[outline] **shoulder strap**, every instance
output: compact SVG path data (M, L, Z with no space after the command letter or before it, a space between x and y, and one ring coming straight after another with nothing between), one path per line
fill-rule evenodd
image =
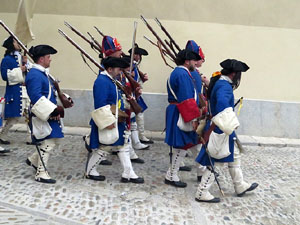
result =
M49 91L47 99L50 100L51 94L51 86L48 74L47 76L49 84Z
M177 97L174 92L172 88L171 87L170 82L170 78L169 76L167 83L170 90L170 91L175 99L178 100Z

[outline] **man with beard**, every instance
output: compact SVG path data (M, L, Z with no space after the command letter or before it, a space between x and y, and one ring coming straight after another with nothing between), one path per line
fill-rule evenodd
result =
M120 57L125 54L122 52L122 48L120 44L117 40L116 38L113 38L109 36L105 36L103 39L102 44L102 49L105 57L115 57L120 58ZM132 162L137 163L144 163L143 159L139 158L135 152L135 150L140 150L149 148L149 146L141 143L138 137L137 132L136 133L132 133L130 132L129 142L130 150L130 157ZM127 79L122 70L117 77L117 78L122 84L128 86L130 90L130 83ZM122 97L124 102L127 107L126 108L126 114L127 112L130 117L132 113L131 113L129 104L127 101L124 93L122 93ZM127 122L127 126L131 128L132 124L130 119L128 119ZM127 57L122 57L127 60L130 62L129 58ZM136 122L135 124L135 128L136 126Z
M197 92L195 88L194 81L190 71L195 70L197 60L201 59L200 55L188 50L183 50L178 53L176 60L177 67L173 71L167 81L168 100L169 104L166 110L166 133L165 142L169 145L171 150L170 154L172 158L171 165L168 170L165 177L165 183L177 187L185 188L188 185L180 180L177 174L181 163L186 155L186 150L198 144L198 139L197 134L195 131L198 125L198 119L200 116L200 112L198 106L199 102Z
M110 57L121 58L123 54L121 45L116 38L114 38L110 36L104 36L103 40L102 41L102 48L103 54L102 65L105 58ZM131 140L130 143L130 158L133 163L145 163L143 162L145 161L138 157L133 148L132 149ZM84 137L85 145L88 150L89 152L90 150L90 145L92 141L91 139L90 141L90 134L85 136ZM100 165L112 165L112 162L106 159L106 156L103 156L100 162ZM127 103L126 98L123 93L122 95L121 95L125 104L125 108L130 108L129 103ZM113 154L117 154L118 150L119 149L113 148L112 147L112 152ZM115 78L121 80L122 78L120 74ZM130 121L129 119L127 126L130 126Z
M198 54L202 58L196 62L196 69L193 71L191 71L191 74L194 79L194 83L199 97L202 93L202 96L204 96L202 91L205 90L205 86L209 87L208 86L209 82L206 77L202 74L200 73L199 69L205 61L205 56L200 46L193 40L189 40L186 45L186 49L194 52ZM200 182L203 174L206 168L205 166L198 165L200 166L197 169L197 180ZM192 155L196 158L201 148L201 144L199 144L189 149L194 154ZM190 171L192 167L185 166L184 165L180 166L179 170L184 171ZM202 111L202 115L204 115L207 111L207 107L202 108L200 105L199 103L199 109L200 107Z
M235 134L234 130L239 126L239 122L233 110L234 108L234 99L233 90L237 89L241 80L241 73L246 71L250 68L244 63L234 59L228 59L220 63L222 69L219 75L212 77L209 86L207 95L210 102L210 108L212 116L210 128L208 130L213 129L209 137L208 144L203 146L196 160L199 164L208 168L204 172L196 193L196 201L213 203L220 202L220 199L215 197L209 193L209 190L214 181L214 176L211 163L228 163L229 172L231 176L237 196L242 197L246 192L254 190L259 185L256 183L248 184L243 180L243 176L241 168L241 159L240 151L235 142Z
M90 139L91 157L88 156L88 161L86 167L86 178L98 181L102 181L105 180L105 176L99 174L96 167L106 154L106 148L111 148L111 146L117 149L117 153L123 167L123 172L121 178L121 182L144 183L144 179L136 175L132 167L130 159L130 155L129 132L124 119L119 120L119 116L121 112L124 114L124 104L121 93L118 89L115 83L115 79L121 71L121 68L126 68L130 66L124 59L112 57L107 57L102 61L105 71L101 72L96 79L93 87L94 105L95 110L92 112L91 129ZM115 105L115 115L112 111L112 105Z

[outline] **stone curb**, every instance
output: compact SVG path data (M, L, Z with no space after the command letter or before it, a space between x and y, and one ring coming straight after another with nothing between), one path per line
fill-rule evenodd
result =
M242 144L246 146L257 146L276 147L280 148L287 147L300 147L300 139L276 138L278 137L260 137L256 136L238 135L239 138ZM85 127L65 127L65 134L70 135L75 135L82 136L89 133L90 129L91 128ZM147 137L157 141L164 141L164 139L165 133L160 131L145 131L145 134ZM19 132L26 132L27 130L26 125L24 124L15 124L10 130L10 131Z

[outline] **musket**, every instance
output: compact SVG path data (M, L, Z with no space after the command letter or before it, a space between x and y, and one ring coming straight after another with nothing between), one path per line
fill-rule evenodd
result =
M137 66L137 70L142 81L142 82L146 82L148 79L145 78L145 74L147 73L144 73L141 71L140 70Z
M33 62L33 55L31 54L27 48L19 39L4 23L1 19L0 22L1 25L13 38L23 50L24 52L24 54L26 54L30 57ZM69 108L71 106L67 106L65 102L67 100L65 96L64 96L60 90L59 83L58 85L59 81L58 80L54 78L50 73L49 76L51 80L52 80L55 87L58 93L58 95L65 108Z
M176 57L177 56L173 55L166 45L157 34L146 20L141 14L141 18L143 22L144 22L147 27L152 33L160 43L166 51L168 55L172 58L173 61L175 61Z
M27 48L18 38L4 23L1 19L0 22L0 23L3 28L8 32L19 45L23 50L25 55L26 54L29 55L32 60L33 55L32 57L32 54L30 54L28 49Z
M168 47L173 51L174 55L177 55L176 51L175 51L173 46L171 42L168 42L166 39L164 40Z
M174 44L174 45L177 49L179 51L181 50L177 43L175 41L167 31L165 28L158 19L156 16L155 20L162 30L170 40L170 44Z
M163 53L163 49L161 47L160 41L159 43L158 41L157 45L160 52L162 58L165 64L171 68L174 69L174 67L173 67L167 63L166 59L165 58Z
M155 43L149 38L145 36L142 36L153 45L159 48L157 44ZM164 55L167 56L168 56L166 52L166 50L162 49Z
M99 34L103 37L105 36L95 25L94 27Z
M102 47L98 41L88 32L87 33L95 44L97 45L101 52L102 54Z
M94 42L90 40L86 37L79 31L74 27L68 23L69 22L64 21L64 24L70 29L74 32L84 40L89 43L91 47L95 49L100 53L102 53L101 47L100 49Z
M133 34L132 45L130 61L130 69L129 71L131 72L133 68L134 55L135 49L136 35L137 27L137 23L138 22L134 21L134 29Z
M136 99L138 99L139 98L141 94L139 93L139 89L141 89L140 84L136 81L134 79L128 71L126 71L123 69L122 71L125 76L129 82L131 87L131 89L134 94Z
M75 48L79 50L81 54L82 54L92 62L100 71L104 71L105 69L92 57L85 51L74 41L66 34L62 31L63 30L58 29L59 34L60 34L70 42ZM121 91L123 91L127 98L129 103L130 103L132 109L135 113L136 114L140 113L142 110L142 109L135 100L132 96L121 83L117 80L113 79L113 81L118 87Z

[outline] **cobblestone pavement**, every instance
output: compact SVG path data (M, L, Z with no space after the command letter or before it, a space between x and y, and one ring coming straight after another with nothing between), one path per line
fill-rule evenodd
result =
M145 178L145 184L120 184L121 166L117 156L109 156L114 166L99 166L98 170L108 178L103 182L99 182L83 179L83 172L87 154L83 144L82 137L77 135L66 135L61 148L52 155L49 161L49 169L52 176L58 182L53 185L42 184L34 181L34 170L26 165L24 161L34 150L34 146L25 145L25 134L21 132L11 132L11 139L15 141L10 145L12 153L0 156L0 224L31 224L35 225L54 224L77 225L75 224L113 225L120 224L124 225L145 224L165 225L169 224L188 225L233 224L258 224L273 225L300 224L300 192L299 183L300 177L299 170L300 152L297 146L292 147L264 146L246 146L246 151L243 157L243 168L245 180L251 182L257 182L261 185L253 192L240 199L235 196L228 170L219 168L220 173L220 181L226 196L221 198L221 203L217 204L199 203L194 200L194 195L197 187L196 176L196 168L192 157L187 157L185 161L187 165L193 165L193 172L181 172L181 179L189 184L186 189L178 189L164 184L164 176L169 164L168 147L161 141L156 141L149 151L137 151L138 156L146 160L146 164L134 164L134 168L137 174ZM216 196L221 196L215 183L211 192Z

